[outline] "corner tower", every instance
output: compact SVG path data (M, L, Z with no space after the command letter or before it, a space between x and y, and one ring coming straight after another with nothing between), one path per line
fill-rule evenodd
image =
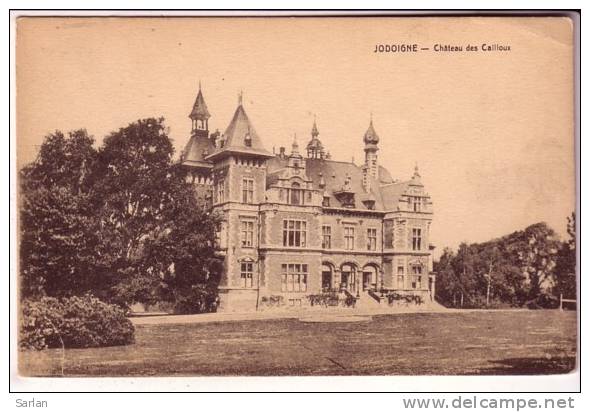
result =
M187 179L196 186L197 192L198 200L205 203L210 206L212 198L212 187L211 174L212 164L205 159L212 151L213 145L209 137L209 128L208 121L211 116L207 107L199 81L199 90L192 109L188 117L191 119L191 136L181 155L181 164L187 172Z
M379 137L374 128L372 116L371 115L370 124L364 136L364 140L365 146L364 150L365 152L365 163L368 167L369 172L370 176L376 179L378 176L378 157L377 153L379 149L378 146L379 141Z
M371 180L374 179L378 180L378 156L377 154L378 150L379 137L374 129L372 115L371 117L369 127L365 133L363 141L364 140L365 161L362 167L363 175L363 187L367 193L371 191Z
M220 304L219 311L236 311L252 309L256 307L261 278L260 274L264 263L263 257L259 253L259 247L261 228L259 210L260 205L266 201L266 164L268 159L275 157L264 149L260 136L257 133L244 108L240 93L237 107L231 120L224 133L216 139L213 150L206 160L212 163L212 173L214 189L213 209L219 213L222 219L219 241L220 254L224 257L224 268L219 282Z
M189 116L192 122L191 134L196 134L203 135L208 138L208 119L211 117L204 99L201 89L201 84L199 81L199 88L197 96L191 112Z

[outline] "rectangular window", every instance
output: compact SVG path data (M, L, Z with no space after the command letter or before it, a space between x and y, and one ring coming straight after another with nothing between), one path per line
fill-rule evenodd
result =
M252 204L253 203L254 195L254 180L249 178L244 178L242 181L242 203Z
M253 286L253 263L249 262L242 262L241 265L241 286L245 288L252 288Z
M245 220L241 222L241 241L242 247L254 247L253 241L254 235L254 222Z
M282 292L306 292L307 290L308 264L282 264L281 284L281 288Z
M344 239L345 249L348 250L352 250L354 249L355 233L354 234L355 228L350 226L345 226L344 229Z
M417 228L413 228L415 229L412 229L412 249L415 250L421 250L421 239L422 241L421 234L421 229Z
M327 249L331 249L331 226L323 226L322 229L322 248Z
M292 184L290 189L287 189L287 196L288 200L286 201L290 204L297 205L302 205L303 203L304 195L304 191L301 189L299 184L295 182L295 183Z
M414 212L419 212L421 211L421 207L422 199L419 197L412 197L412 207Z
M405 288L404 281L404 275L398 275L397 278L398 288L403 289Z
M306 221L296 220L283 220L283 246L300 247L306 247Z
M417 265L412 267L413 279L412 284L412 288L417 289L421 289L422 287L421 282L422 284L422 275L421 277L422 271L422 267Z
M367 250L371 251L375 251L377 246L377 229L375 228L368 228L367 231Z
M217 203L223 203L225 199L224 198L224 179L219 179L218 183L217 184Z

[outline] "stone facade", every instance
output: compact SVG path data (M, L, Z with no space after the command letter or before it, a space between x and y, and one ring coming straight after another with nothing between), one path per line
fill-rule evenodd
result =
M183 154L182 162L195 185L200 198L222 216L223 223L219 235L219 252L224 260L224 272L221 277L219 311L235 311L256 310L263 298L282 296L284 302L291 305L305 305L308 295L330 290L345 291L361 299L371 299L369 291L419 294L428 299L434 295L435 278L432 272L432 246L429 241L433 211L430 196L425 191L416 165L412 178L402 181L394 180L378 159L379 138L371 121L363 139L366 157L363 165L332 160L321 142L315 120L304 158L295 139L289 154L283 147L277 155L267 152L245 111L241 99L232 120L224 133L210 133L208 123L210 115L200 89L190 116L194 128Z

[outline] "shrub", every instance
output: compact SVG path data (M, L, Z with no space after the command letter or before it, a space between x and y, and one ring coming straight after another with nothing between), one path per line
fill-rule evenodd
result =
M270 296L263 296L260 300L260 305L264 307L279 307L284 306L284 297L281 295L272 295Z
M192 314L210 312L214 312L217 310L218 300L217 288L209 285L193 285L189 291L182 294L177 294L175 303L174 304L174 314Z
M356 304L356 300L357 300L354 296L347 294L343 302L344 306L348 307L352 307L354 308Z
M335 292L322 292L324 293L309 295L307 297L311 306L319 305L324 307L331 306L337 306L339 301L338 294Z
M407 304L412 304L420 305L424 303L424 301L421 295L409 294L401 294L392 292L387 295L389 305L393 305L396 302L403 302Z
M134 328L132 323L126 318L123 310L117 306L105 303L90 295L79 297L75 296L59 300L55 298L45 297L38 300L25 300L22 305L22 314L20 332L20 347L27 349L40 349L61 347L70 348L80 348L124 345L134 343Z
M559 298L546 293L542 293L534 299L526 302L526 306L530 309L555 309L559 307Z

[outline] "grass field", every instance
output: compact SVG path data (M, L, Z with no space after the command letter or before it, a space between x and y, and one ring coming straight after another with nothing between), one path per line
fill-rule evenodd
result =
M66 350L64 360L61 350L52 349L39 352L21 352L19 361L22 373L35 376L61 375L70 376L151 376L246 375L415 375L444 374L543 374L566 373L574 368L576 348L576 312L524 311L425 313L374 316L371 322L347 323L304 323L294 319L264 320L166 325L137 325L136 344L122 347Z

